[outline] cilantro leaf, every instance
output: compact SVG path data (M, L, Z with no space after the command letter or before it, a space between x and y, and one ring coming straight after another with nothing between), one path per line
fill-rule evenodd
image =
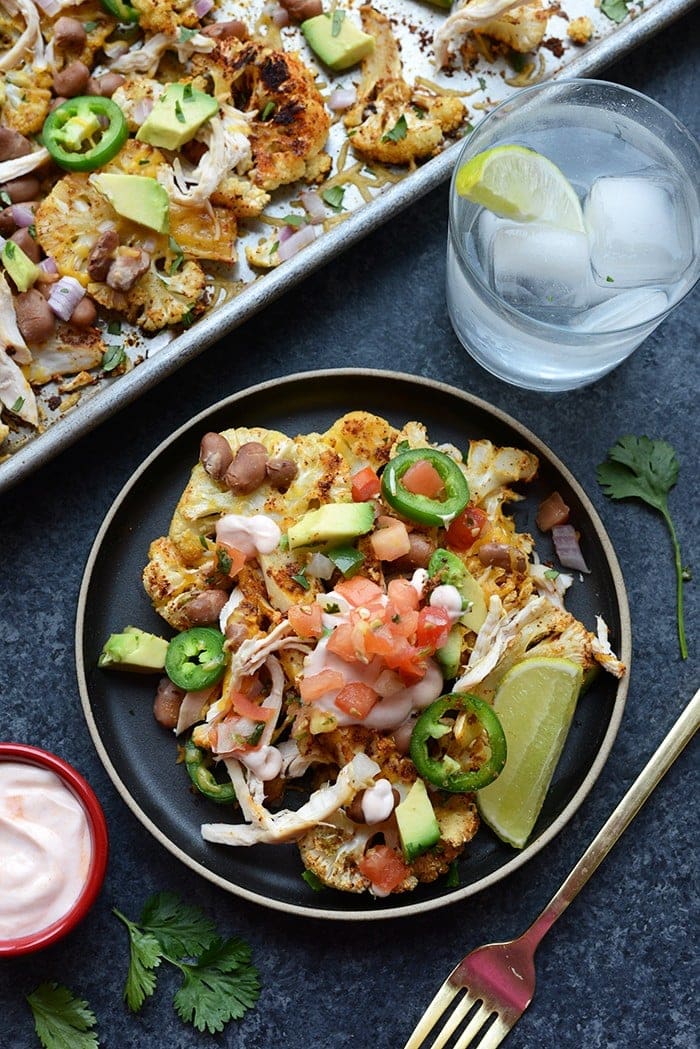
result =
M178 957L195 956L210 946L218 939L214 923L197 907L186 904L174 893L162 892L153 895L145 903L139 923L142 928L153 935L159 943L164 954Z
M249 946L237 937L224 942L218 941L201 955L196 964L179 964L184 977L183 984L174 997L175 1009L182 1020L193 1024L198 1031L221 1032L228 1020L241 1018L258 1000L260 987L257 970L250 964L251 954Z
M343 209L343 201L345 192L345 188L339 185L335 185L321 192L321 196L324 202L336 212L341 212Z
M26 997L33 1014L36 1033L42 1045L47 1049L98 1049L99 1043L97 1035L92 1029L96 1023L96 1019L87 1002L75 997L68 988L53 982L42 984Z
M137 926L116 909L112 911L126 926L129 934L130 962L124 989L124 998L131 1012L138 1012L147 997L153 995L156 985L156 975L154 970L160 965L162 950L158 939L151 933L144 933Z
M382 137L382 142L392 141L396 142L400 141L406 137L408 128L407 125L406 116L402 114L392 129L386 132Z
M668 442L625 434L608 452L608 458L597 467L597 479L606 495L614 499L639 498L661 514L669 530L673 549L676 577L677 628L681 658L686 659L688 654L685 632L683 605L683 570L679 543L668 506L668 494L677 482L680 466L674 449Z

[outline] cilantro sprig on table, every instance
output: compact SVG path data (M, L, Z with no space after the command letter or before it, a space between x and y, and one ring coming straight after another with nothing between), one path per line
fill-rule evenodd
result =
M676 579L677 628L681 658L686 659L688 655L684 621L683 600L684 570L682 564L680 546L668 506L668 495L677 482L680 465L673 447L663 440L656 440L643 436L625 435L609 450L607 459L597 467L597 479L605 494L614 499L639 498L658 511L666 523L670 534L674 556Z
M129 933L130 963L124 990L125 999L131 1011L139 1011L145 999L155 993L157 977L156 970L164 960L181 971L183 982L174 997L174 1006L182 1021L193 1024L199 1031L220 1032L229 1020L241 1018L255 1003L259 997L260 987L257 971L251 963L250 947L239 938L221 939L211 921L195 907L185 904L172 893L158 893L147 900L138 922L132 921L115 908L113 913L124 923Z
M260 992L258 972L251 962L251 948L237 937L222 940L211 920L196 907L186 904L174 893L160 892L148 898L137 922L131 920L115 908L112 913L126 926L129 937L130 957L123 998L131 1012L137 1012L156 991L158 969L164 961L180 971L182 982L173 999L174 1008L181 1020L202 1032L220 1033L230 1020L240 1019L257 1002ZM42 984L26 997L33 1014L37 1035L44 1049L99 1049L95 1015L85 1001L76 997L69 988L51 982Z

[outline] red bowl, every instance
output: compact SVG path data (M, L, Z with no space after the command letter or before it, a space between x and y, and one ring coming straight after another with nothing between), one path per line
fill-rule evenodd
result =
M0 743L0 761L14 761L38 766L56 774L82 804L88 823L91 839L91 856L87 874L82 890L72 906L63 916L48 926L28 935L11 939L0 939L0 957L26 954L52 945L72 930L86 915L94 903L101 889L106 871L109 847L107 825L101 805L92 789L84 778L67 762L50 752L28 745L16 743Z

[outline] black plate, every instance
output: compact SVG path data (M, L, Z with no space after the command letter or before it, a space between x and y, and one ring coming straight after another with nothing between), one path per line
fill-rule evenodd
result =
M414 418L425 423L432 441L450 441L463 448L469 439L488 438L496 444L530 449L540 457L537 481L523 488L527 498L513 506L518 529L538 536L537 549L544 561L553 556L550 540L537 532L534 519L538 503L556 487L571 508L591 574L570 589L566 607L593 631L596 613L606 619L616 653L629 666L631 643L626 594L615 554L596 512L575 479L534 435L503 413L480 400L440 383L391 372L343 370L303 373L257 386L219 402L187 423L154 451L119 494L96 537L85 571L78 606L76 646L77 667L84 713L98 753L122 797L150 832L185 864L226 890L269 907L324 918L377 919L409 914L442 906L471 895L509 874L542 848L569 820L597 778L616 736L628 685L602 673L578 706L567 743L531 843L518 853L483 827L459 861L460 888L448 889L442 881L382 901L328 890L313 892L301 878L302 866L295 845L230 848L202 841L200 824L223 819L221 808L190 792L184 768L175 762L175 741L152 718L153 678L100 671L96 662L106 636L131 624L162 635L164 623L154 612L140 582L151 540L167 533L172 513L197 458L201 436L208 430L257 425L295 434L323 430L348 410L363 409L384 416L397 427Z

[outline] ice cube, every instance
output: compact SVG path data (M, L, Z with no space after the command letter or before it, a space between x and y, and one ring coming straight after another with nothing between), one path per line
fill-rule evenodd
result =
M493 239L499 229L509 226L511 222L484 208L479 215L475 227L475 242L477 255L480 263L485 273L489 270Z
M646 288L622 291L606 302L597 305L576 316L571 322L571 326L583 331L598 332L620 331L650 321L665 311L669 304L668 296L662 290Z
M496 230L492 243L491 274L493 287L508 303L530 309L541 307L552 308L580 309L590 304L589 290L592 284L587 234L533 223L522 223L517 225L509 225Z
M642 285L676 282L692 260L691 226L682 186L669 176L601 177L594 182L584 203L584 216L589 232L591 247L591 260L596 280L601 284L612 284L616 287L638 287Z

